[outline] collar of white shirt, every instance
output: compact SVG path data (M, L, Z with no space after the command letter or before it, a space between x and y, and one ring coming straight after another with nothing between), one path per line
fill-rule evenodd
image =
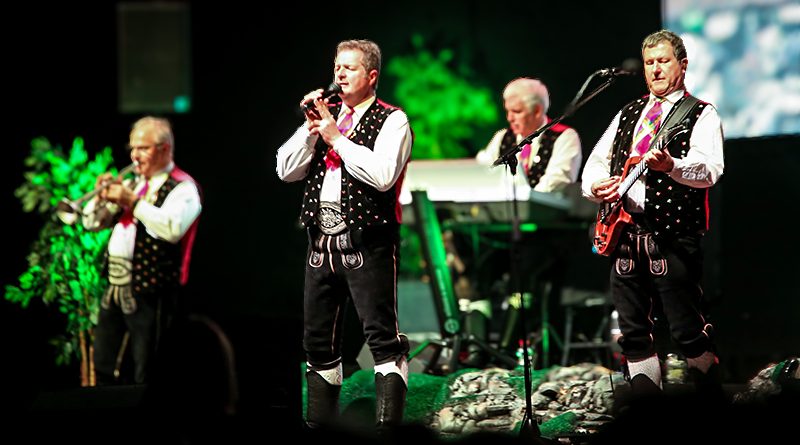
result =
M673 105L685 95L685 89L681 88L663 97L669 105ZM652 105L657 97L652 93L650 93L649 98L649 104Z
M354 110L353 117L353 122L359 122L360 118L372 104L376 99L376 95L372 95L360 103L356 105L353 109ZM341 118L344 113L345 113L346 105L343 104L340 111L337 121Z

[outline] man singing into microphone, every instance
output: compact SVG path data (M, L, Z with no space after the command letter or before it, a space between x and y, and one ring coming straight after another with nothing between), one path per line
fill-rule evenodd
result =
M713 105L698 100L687 93L684 81L688 61L686 48L681 38L670 31L662 30L645 37L641 47L645 79L650 93L627 104L618 112L588 158L582 177L582 191L585 197L597 203L623 201L625 211L632 216L632 224L626 224L617 244L610 254L612 262L610 285L622 335L619 342L626 360L628 374L634 394L659 394L662 387L661 368L653 339L654 311L663 310L674 342L686 359L689 371L702 394L718 396L722 395L717 373L718 366L712 340L713 328L704 317L701 283L703 260L701 241L709 222L708 191L724 173L723 134L720 118ZM641 157L650 171L636 181L622 197L619 187L626 165ZM688 131L679 135L662 149L652 148L661 127L666 131L686 119Z
M376 94L381 67L381 51L377 44L368 40L348 40L338 43L334 65L334 81L341 89L341 103L329 104L322 89L308 93L299 104L305 111L305 121L277 151L277 174L284 182L306 181L300 220L307 230L309 239L305 268L303 345L307 361L307 427L314 428L333 423L338 414L338 400L343 377L342 354L343 309L348 298L352 299L375 364L376 404L376 423L381 434L402 421L408 381L407 355L409 348L407 337L398 330L397 307L397 274L399 267L399 225L401 221L399 193L412 145L412 132L404 111L377 99Z

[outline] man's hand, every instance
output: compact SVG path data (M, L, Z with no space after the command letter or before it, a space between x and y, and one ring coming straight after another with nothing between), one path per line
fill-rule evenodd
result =
M328 107L327 101L317 99L314 101L315 111L320 117L317 123L318 127L317 129L320 135L328 145L332 147L338 138L342 136L338 128L335 120Z
M114 176L111 173L108 172L101 174L97 177L95 184L95 189L101 189L107 185L114 180ZM102 194L102 189L100 193Z
M665 150L654 150L650 150L643 155L643 159L650 170L666 172L670 172L674 167L674 161L671 155Z
M103 198L109 201L117 204L123 207L130 208L135 202L138 197L132 190L119 183L111 183L104 192Z
M608 178L597 181L591 185L591 191L594 196L601 199L606 202L613 202L619 199L619 195L618 190L621 177L616 175Z

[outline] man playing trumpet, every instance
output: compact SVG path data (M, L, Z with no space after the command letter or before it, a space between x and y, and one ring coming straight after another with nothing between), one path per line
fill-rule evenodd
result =
M136 180L124 182L121 177L115 178L108 172L97 177L97 195L87 203L82 220L88 231L112 227L107 249L108 288L103 294L94 341L94 362L98 385L147 382L149 368L162 336L176 313L179 291L187 281L191 251L202 206L198 184L189 175L177 167L173 161L174 139L170 123L163 118L145 117L134 123L129 140L130 157L135 166ZM122 358L129 352L132 359L133 379L121 375Z

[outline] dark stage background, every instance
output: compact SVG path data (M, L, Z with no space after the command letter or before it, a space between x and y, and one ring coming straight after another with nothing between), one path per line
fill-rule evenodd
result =
M174 123L177 163L198 180L206 196L194 256L190 289L193 309L219 320L232 334L245 362L265 372L277 368L295 370L300 362L301 308L305 236L295 225L303 186L281 184L275 173L274 153L301 121L295 106L307 91L329 84L335 45L341 39L366 37L379 42L384 52L384 68L391 57L412 52L411 34L421 33L433 48L450 48L494 91L499 108L501 88L514 76L538 76L549 86L552 99L551 116L557 116L593 70L618 65L626 58L638 58L641 39L661 26L658 2L520 4L508 1L406 2L393 14L377 13L374 2L352 1L350 11L323 13L330 5L312 9L292 3L282 5L280 15L267 6L238 7L230 3L190 5L192 108L189 114L167 115ZM25 257L40 228L40 217L23 213L13 190L23 183L24 160L34 137L43 136L67 148L75 136L82 136L90 153L111 145L119 168L128 163L124 149L131 123L141 115L118 113L118 66L116 5L90 6L27 3L19 13L8 13L2 30L5 119L0 204L4 221L2 285L14 283L27 266ZM712 195L713 220L709 246L708 293L719 337L719 348L729 381L742 382L770 362L798 354L800 335L796 322L800 309L796 231L787 213L800 199L795 173L800 170L800 150L797 136L726 141L726 174ZM78 385L76 370L55 367L47 339L61 332L61 318L38 302L25 309L0 301L3 377L0 391L26 397L38 391ZM646 90L641 78L624 78L565 122L578 128L587 154L620 106ZM393 79L383 76L378 95L393 103ZM489 140L490 133L475 138L477 147Z

